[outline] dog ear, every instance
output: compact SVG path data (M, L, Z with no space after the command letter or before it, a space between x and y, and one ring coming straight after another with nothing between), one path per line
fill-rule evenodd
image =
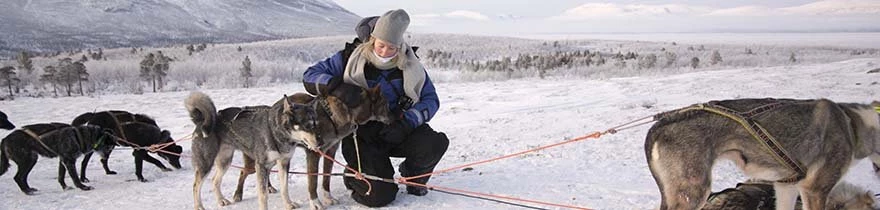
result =
M102 132L107 133L111 135L114 135L115 137L115 133L113 129L105 128L104 129L103 127Z
M348 114L341 114L344 113L350 113L348 108L343 101L335 97L327 97L323 100L326 100L329 108L332 114L333 121L343 124L351 122L351 116Z
M174 141L171 136L170 131L166 130L162 130L161 132L161 136L160 138L162 142L169 142Z
M283 111L286 113L291 113L292 111L292 105L287 95L285 93L283 96L284 103L283 101Z
M880 101L873 101L871 104L871 106L873 106L876 112L877 111L879 114L880 112Z
M372 101L370 102L375 102L378 97L381 96L382 92L381 91L381 84L372 88L368 88L365 92L364 90L362 98L370 99Z
M381 85L381 84L374 87L369 89L369 91L370 93L375 95L376 94L381 94Z

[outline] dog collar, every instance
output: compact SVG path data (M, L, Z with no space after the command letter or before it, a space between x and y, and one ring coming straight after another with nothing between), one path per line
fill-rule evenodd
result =
M98 140L98 141L94 143L92 147L94 148L92 149L95 149L101 145L102 145L104 141L107 136L106 134L102 134L101 138L100 136Z
M880 114L880 106L875 106L874 108L877 113Z

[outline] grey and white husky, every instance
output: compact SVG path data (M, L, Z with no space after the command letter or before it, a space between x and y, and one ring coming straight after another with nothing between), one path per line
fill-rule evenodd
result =
M314 133L316 123L314 110L311 106L294 103L286 95L272 106L230 107L217 112L213 102L207 95L199 92L194 92L186 99L185 104L195 126L192 145L192 161L195 174L195 178L193 186L194 208L198 210L204 209L200 197L201 186L207 173L213 168L216 172L213 181L213 188L215 196L221 207L232 203L223 197L220 186L224 174L230 165L235 150L239 150L248 156L254 159L256 167L259 205L259 209L263 210L267 209L267 186L268 170L274 165L280 165L280 171L288 171L291 156L296 146L301 145L311 148L317 148L322 145ZM290 201L288 192L288 173L279 173L282 194L286 209L297 208L296 204Z
M871 105L847 103L836 103L826 99L812 100L768 99L740 99L736 100L714 101L655 115L657 122L649 129L645 143L645 153L650 170L660 190L662 201L660 209L698 209L703 206L710 191L711 170L717 158L731 159L748 177L773 181L776 195L776 209L795 209L796 197L800 194L804 205L803 209L812 210L826 209L826 202L829 194L854 161L868 157L873 161L875 172L880 162L880 117Z
M334 91L338 95L349 96L352 103L345 103L343 99L332 95L316 97L301 93L295 94L290 97L295 103L314 105L318 123L315 132L319 137L322 144L319 149L329 156L334 157L342 139L356 131L358 125L364 124L370 121L377 121L387 124L391 122L392 117L385 98L378 87L367 89L348 84L343 84ZM322 180L323 195L319 201L317 187L317 175L308 175L308 184L309 200L311 209L322 209L337 202L329 192L331 176L324 176ZM317 173L320 160L324 158L323 167L323 174L332 174L333 162L322 157L314 151L307 151L307 171L312 174ZM245 167L242 171L234 196L234 200L240 200L244 181L253 169L252 159L244 155Z

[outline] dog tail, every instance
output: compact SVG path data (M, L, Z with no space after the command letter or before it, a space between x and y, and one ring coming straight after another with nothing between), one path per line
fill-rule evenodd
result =
M71 125L77 126L78 125L82 125L87 123L93 119L95 114L94 112L87 112L76 117L71 123Z
M213 102L206 94L199 92L192 92L189 97L185 101L185 105L193 122L196 126L195 130L195 134L203 138L211 133L216 122L217 116L217 112Z

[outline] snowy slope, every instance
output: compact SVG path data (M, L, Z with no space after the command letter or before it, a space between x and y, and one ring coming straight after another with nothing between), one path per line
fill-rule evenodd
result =
M5 37L0 43L0 52L24 49L30 51L77 50L87 48L104 48L149 45L153 46L180 43L198 43L239 42L270 39L347 34L353 34L352 27L360 17L328 0L204 0L194 1L172 0L43 0L39 1L19 0L0 1L0 36Z
M625 122L664 111L711 100L756 97L825 98L843 102L867 102L880 99L880 74L865 74L868 70L880 67L880 59L859 59L833 63L759 68L732 69L657 77L638 77L597 80L555 78L546 80L528 79L501 82L437 83L442 108L430 124L450 137L450 148L437 169L442 169L562 141L606 129ZM458 171L436 176L429 184L596 209L651 209L659 206L660 195L647 167L643 151L644 135L650 126L646 125L614 134L474 167L472 171ZM41 158L29 179L32 186L41 190L37 195L27 196L20 192L12 180L14 167L0 179L0 209L192 209L192 170L186 157L183 170L163 172L150 165L144 166L147 183L134 182L132 158L126 150L119 150L111 157L110 166L121 174L105 176L95 159L88 170L94 191L71 190L63 192L55 180L58 159ZM181 138L191 133L193 127L182 104L187 92L170 92L156 94L53 98L21 98L14 101L0 101L0 106L17 125L56 121L67 122L80 113L97 110L121 109L154 116L162 128L169 129L174 137ZM512 209L516 207L433 192L424 197L401 194L387 209ZM219 107L237 106L272 103L286 93L302 91L301 83L273 88L206 90ZM872 175L870 163L862 160L851 169L845 180L879 192L880 182ZM728 162L721 162L714 170L713 190L717 191L744 180L744 176ZM244 201L222 208L217 207L209 186L204 186L203 197L209 209L255 209L257 205L253 177L244 195ZM330 192L342 201L329 209L369 209L354 202L337 178ZM306 177L291 176L291 196L297 203L306 204ZM230 198L239 172L232 170L225 175L224 192ZM298 152L294 157L294 170L303 171L303 152ZM269 199L271 209L281 208L280 196L272 195ZM185 153L189 154L189 142L183 142ZM0 136L8 135L9 131L0 131Z

